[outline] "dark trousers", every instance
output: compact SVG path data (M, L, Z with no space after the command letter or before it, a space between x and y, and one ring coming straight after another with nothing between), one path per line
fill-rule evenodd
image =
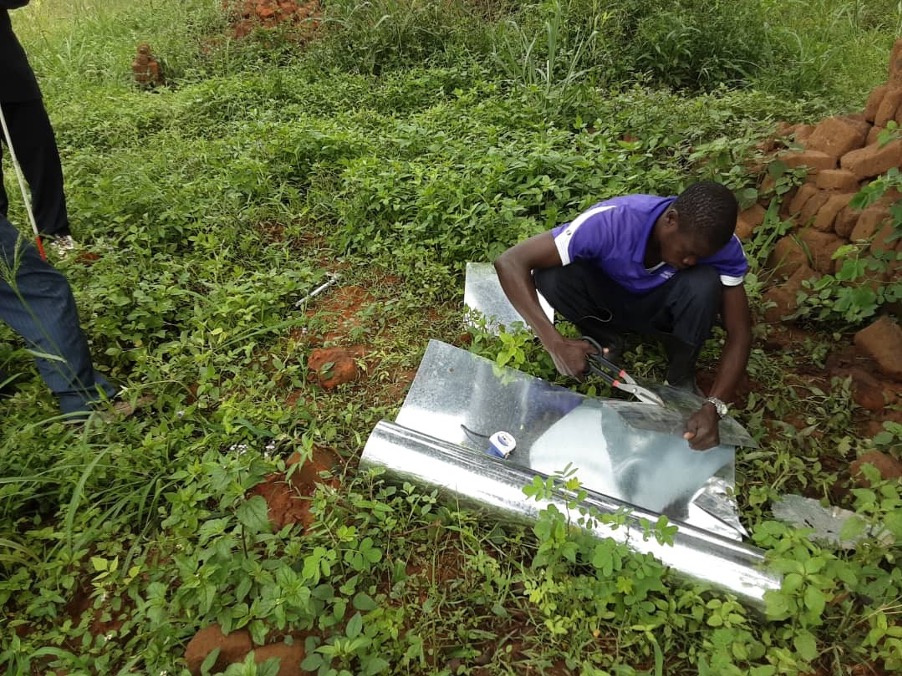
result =
M104 397L112 398L117 389L93 369L86 339L80 326L75 302L69 284L63 275L41 259L35 247L26 241L5 217L0 217L0 319L6 323L24 339L29 348L44 356L36 357L36 364L43 379L58 399L62 413L89 412L92 403Z
M669 359L667 379L671 384L681 384L695 377L695 364L701 348L709 336L721 307L722 287L718 272L711 266L697 266L679 271L663 285L643 294L630 293L596 267L583 262L576 262L570 265L533 271L536 287L560 315L578 327L582 333L595 339L604 346L609 344L611 335L632 332L662 340Z
M63 183L62 167L53 130L41 98L22 102L2 102L2 107L15 153L31 192L33 211L39 231L47 236L62 236L70 234ZM7 216L9 200L3 185L2 151L0 153L0 215Z

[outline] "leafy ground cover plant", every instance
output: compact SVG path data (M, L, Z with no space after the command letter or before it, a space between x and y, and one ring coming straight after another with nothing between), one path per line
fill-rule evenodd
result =
M550 380L558 378L545 353L525 333L496 337L461 325L461 273L467 260L481 260L611 194L634 190L675 192L697 174L741 185L744 154L778 117L797 119L830 111L823 98L788 101L772 93L721 89L690 97L619 79L617 63L586 71L608 43L588 41L597 2L542 3L534 8L484 2L481 25L454 3L322 3L337 30L315 45L296 46L286 34L230 38L217 2L43 2L27 9L36 20L16 23L40 76L62 150L78 251L57 263L73 283L99 366L136 394L154 393L154 406L131 419L76 428L63 424L13 336L0 328L0 367L17 376L14 398L0 402L0 597L7 629L0 636L0 663L9 673L184 673L186 646L198 630L216 623L225 631L247 631L251 643L303 645L305 669L321 673L749 673L866 672L899 667L898 488L881 482L842 493L848 462L873 445L861 435L848 383L819 380L799 364L820 364L836 342L831 333L777 345L762 326L749 369L754 384L737 413L763 448L740 455L737 495L751 530L787 581L761 619L725 596L678 583L655 561L582 537L573 518L548 510L531 530L492 523L412 485L392 486L355 470L355 459L375 422L394 415L428 338L438 338ZM896 536L850 552L819 545L770 518L769 503L782 491L834 500L857 513L856 529L882 524ZM326 447L342 461L299 499L310 522L274 524L259 487L290 482ZM545 68L568 102L560 107L491 58L513 35L536 45L514 62L535 69L556 53L560 61ZM362 381L324 390L307 362L315 347L364 345L356 364ZM149 40L167 68L169 86L149 93L130 87L129 65L136 41ZM890 35L880 32L894 7L858 13L843 26L866 24L882 68ZM230 666L207 655L206 673L274 674L275 665L244 658ZM637 372L660 376L661 355L637 346L627 355ZM551 51L545 26L557 15L581 27ZM528 495L581 490L576 477L527 486ZM611 3L611 22L644 17L642 3ZM334 271L342 275L338 288L296 305ZM777 222L755 241L754 256L766 257ZM890 424L873 444L889 450L899 434ZM669 524L649 524L649 537L667 538ZM587 394L610 393L590 381L579 387ZM813 41L818 29L789 26Z

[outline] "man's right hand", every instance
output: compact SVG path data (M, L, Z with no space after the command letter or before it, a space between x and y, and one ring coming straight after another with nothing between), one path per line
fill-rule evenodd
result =
M549 345L545 346L560 374L580 379L585 375L588 366L587 361L587 355L598 353L596 349L589 343L583 340L566 339L562 337Z

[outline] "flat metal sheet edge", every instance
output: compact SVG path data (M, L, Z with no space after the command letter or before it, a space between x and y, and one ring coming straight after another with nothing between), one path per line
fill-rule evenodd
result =
M497 335L503 328L510 331L519 323L525 330L530 331L529 327L507 298L501 286L493 265L487 262L468 262L466 267L464 297L464 305L477 315L485 319L487 329ZM549 321L553 321L554 310L542 295L538 294L540 305ZM468 320L471 325L476 322Z

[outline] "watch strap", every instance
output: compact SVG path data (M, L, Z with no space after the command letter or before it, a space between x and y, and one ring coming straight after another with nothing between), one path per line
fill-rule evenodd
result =
M728 411L728 405L720 399L716 397L708 397L705 399L705 403L709 403L713 405L719 417L722 418L726 416Z

